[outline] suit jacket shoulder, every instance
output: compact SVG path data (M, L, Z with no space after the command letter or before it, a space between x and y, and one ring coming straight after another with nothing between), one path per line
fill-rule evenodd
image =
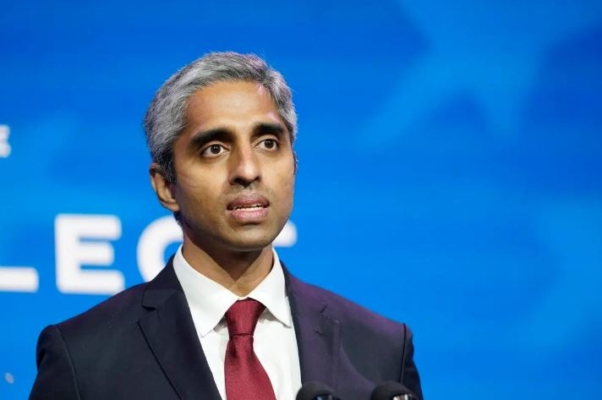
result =
M47 327L40 335L37 348L38 373L30 396L32 400L112 399L116 400L137 398L169 400L184 399L193 399L193 393L206 395L206 399L220 399L205 360L194 326L186 300L172 267L168 266L152 281L132 287L106 300L85 312L63 322Z
M82 313L59 323L55 325L63 334L75 339L79 336L84 336L88 338L92 335L95 336L105 336L107 333L122 329L131 324L136 324L143 310L141 307L143 294L148 283L143 283L129 288L105 300Z
M399 337L407 327L404 323L393 320L377 313L353 301L327 289L297 280L298 284L307 286L305 290L317 299L319 299L332 308L332 316L337 316L346 321L346 323L359 327L363 327L369 330L374 330L376 334L387 336Z
M301 281L289 273L287 275L290 300L293 312L303 315L313 315L320 314L323 319L331 321L331 332L338 332L338 337L333 342L338 348L333 350L338 366L338 375L357 392L363 390L372 389L377 384L388 380L400 382L422 399L422 392L419 377L414 360L413 334L406 324L387 318L333 292ZM346 390L340 382L334 380L340 392Z

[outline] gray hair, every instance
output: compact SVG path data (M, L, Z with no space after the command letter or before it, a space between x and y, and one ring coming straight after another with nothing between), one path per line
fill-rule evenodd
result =
M199 90L214 83L226 81L249 81L261 83L269 92L277 107L279 114L290 133L291 143L293 143L296 136L297 118L290 89L281 74L267 65L265 61L253 54L241 54L233 52L217 52L207 54L184 67L169 78L157 92L150 105L144 118L144 126L147 142L153 161L159 164L167 180L175 181L173 145L185 125L185 113L189 97Z

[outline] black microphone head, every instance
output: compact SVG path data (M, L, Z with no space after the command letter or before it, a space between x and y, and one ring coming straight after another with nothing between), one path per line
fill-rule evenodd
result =
M321 399L319 400L336 399L334 392L329 386L323 383L319 382L308 382L303 385L297 394L296 400L314 400Z
M397 396L409 395L409 399L416 399L415 395L401 383L393 381L386 381L376 386L371 395L369 400L390 400Z

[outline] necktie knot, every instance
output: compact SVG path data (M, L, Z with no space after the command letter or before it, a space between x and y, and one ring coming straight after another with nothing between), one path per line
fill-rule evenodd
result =
M265 307L264 305L256 300L248 298L248 299L236 301L225 314L228 330L230 337L237 335L253 335L256 326L259 318Z

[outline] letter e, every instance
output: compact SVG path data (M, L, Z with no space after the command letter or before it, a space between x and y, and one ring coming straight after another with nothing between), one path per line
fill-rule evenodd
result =
M126 288L123 273L115 270L83 269L82 265L103 266L111 265L114 261L114 250L112 246L107 240L117 240L121 235L121 222L116 216L108 215L71 215L63 214L57 216L55 220L56 279L59 291L63 293L114 294Z

